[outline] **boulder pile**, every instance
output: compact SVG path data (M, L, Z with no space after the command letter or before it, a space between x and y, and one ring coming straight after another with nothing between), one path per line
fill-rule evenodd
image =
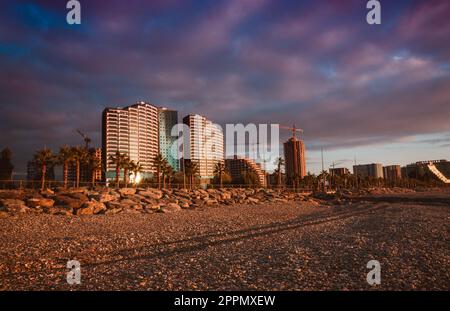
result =
M315 199L308 195L297 193L260 188L260 189L229 188L225 189L210 189L206 190L200 189L191 190L179 189L168 190L132 188L92 190L81 188L68 190L60 189L53 191L48 190L41 192L22 190L0 191L0 217L5 217L12 214L31 212L32 213L43 213L57 215L87 215L129 213L173 213L185 209L194 209L209 206L224 206L236 204L283 203L299 201L319 204Z

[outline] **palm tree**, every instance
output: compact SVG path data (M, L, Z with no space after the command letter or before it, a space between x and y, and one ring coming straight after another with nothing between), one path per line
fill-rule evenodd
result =
M125 186L126 188L128 185L129 170L130 172L133 168L132 162L128 156L125 156L122 160L121 166L123 167L124 171L124 176L123 178Z
M7 147L1 151L0 154L0 180L3 181L7 181L11 180L14 167L12 163L11 162L12 155L12 151Z
M81 165L87 164L89 161L89 154L87 150L83 147L79 146L74 146L76 147L72 147L72 149L75 165L76 163L76 187L78 188L80 185L80 179Z
M162 179L163 185L163 189L167 188L166 187L166 177L169 175L171 167L166 159L163 158L162 164L161 167Z
M227 173L226 167L225 167L224 163L220 162L217 162L214 169L214 175L217 176L218 176L219 180L220 188L224 187L223 186L223 175Z
M128 164L128 169L130 173L129 174L131 177L131 174L134 174L134 180L136 179L136 175L135 170L137 166L137 164L134 160L130 160Z
M101 171L102 167L102 163L100 158L99 158L94 154L90 154L89 157L89 165L91 176L91 180L92 188L94 188L96 179L95 179L97 171Z
M110 155L109 159L110 163L111 164L115 165L116 176L115 180L116 188L119 188L120 186L120 180L119 182L121 168L127 157L125 154L121 154L120 151L116 151L115 155Z
M312 189L315 184L316 177L315 175L308 172L306 176L303 178L304 186L306 186L307 189Z
M185 160L185 170L186 174L189 178L190 189L192 189L194 183L195 177L196 176L199 174L199 167L197 162L194 162L190 160Z
M243 182L246 185L254 187L256 186L260 186L260 181L258 175L253 171L242 171L241 174Z
M166 172L168 179L168 187L170 190L172 182L175 176L176 172L171 165L170 167L169 165L167 172Z
M47 167L53 163L55 159L54 158L53 152L49 149L48 148L44 148L44 149L37 151L35 155L34 154L34 159L36 163L41 169L41 190L43 191L45 188L45 182L47 170Z
M68 177L69 165L74 162L74 156L73 149L66 145L62 147L61 147L58 154L58 163L63 166L63 184L65 189L67 189L68 183Z
M282 157L278 157L275 162L276 166L277 164L278 181L278 187L281 187L282 181L281 167L284 166L285 162L283 158Z
M319 175L318 178L321 184L322 190L325 191L327 179L329 178L329 173L327 171L323 170Z
M131 171L134 173L135 183L137 187L136 179L139 173L143 171L144 169L143 165L138 161L138 162L131 161L131 165L130 170Z
M158 189L162 188L161 187L161 172L163 167L164 161L165 160L161 154L159 154L155 156L153 160L153 167L155 168L157 177Z

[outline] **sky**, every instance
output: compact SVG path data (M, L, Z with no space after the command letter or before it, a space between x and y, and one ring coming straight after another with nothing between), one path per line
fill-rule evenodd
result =
M106 107L121 107L144 101L179 110L180 117L190 113L199 113L220 124L233 123L276 123L303 128L307 152L307 170L316 173L321 169L321 147L324 151L325 169L333 165L350 167L355 163L407 164L415 161L450 158L450 2L446 0L406 1L381 1L381 25L368 25L366 21L366 0L314 1L227 0L203 1L175 0L81 1L81 25L68 25L66 21L66 0L3 1L0 5L0 148L8 146L12 149L16 175L25 174L26 163L37 149L47 146L57 151L63 144L83 144L82 140L75 130L80 129L93 139L93 145L101 145L101 112ZM287 139L291 133L282 130L281 140Z

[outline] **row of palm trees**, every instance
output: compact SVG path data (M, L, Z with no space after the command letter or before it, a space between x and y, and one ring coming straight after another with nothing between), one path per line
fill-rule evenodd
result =
M129 178L131 174L134 174L134 178L136 179L139 173L143 171L144 169L143 165L130 159L126 154L120 153L118 150L115 154L110 156L108 160L109 160L111 164L115 165L115 171L116 175L115 180L115 184L117 188L120 186L120 175L123 168L124 173L123 176L123 181L126 187L129 183Z
M90 173L92 186L95 187L95 177L97 172L102 170L102 164L100 159L84 147L78 146L66 146L60 148L56 155L50 148L44 148L36 152L34 156L34 161L40 169L41 185L41 190L45 189L47 173L48 168L57 165L61 165L63 172L63 184L64 188L68 188L69 170L70 165L75 165L75 177L74 186L79 187L80 183L82 167L88 167ZM135 178L138 174L144 170L143 165L130 159L126 154L117 151L114 155L110 156L108 160L111 164L115 165L115 183L116 187L120 187L120 177L123 170L123 184L128 187L130 174L134 174ZM173 182L177 173L162 155L158 154L153 160L153 167L156 173L158 188L165 188ZM192 189L199 174L199 167L198 163L190 160L185 160L183 171L183 182L185 189L187 185ZM217 163L213 173L219 177L221 187L223 183L223 177L227 172L223 163Z
M75 181L75 186L79 188L80 182L81 167L86 165L89 169L92 186L95 186L95 177L97 172L102 170L101 160L94 154L89 152L86 148L79 146L66 146L61 147L58 153L54 154L52 150L48 148L45 148L37 151L34 156L34 161L41 171L41 189L44 190L45 188L47 169L56 165L61 165L63 169L63 184L64 188L68 187L69 166L74 165L76 174Z
M129 172L133 172L136 177L138 173L143 171L143 167L139 162L135 163L125 154L121 154L118 150L115 155L110 156L108 160L111 164L115 165L115 183L116 187L120 187L120 176L123 169L124 181L126 187L128 184L128 180ZM158 154L153 159L152 167L154 170L158 189L170 187L173 182L180 177L179 175L162 155ZM199 174L199 168L198 163L188 160L184 160L183 179L184 188L186 188L188 181L189 187L192 188L195 184L196 179Z

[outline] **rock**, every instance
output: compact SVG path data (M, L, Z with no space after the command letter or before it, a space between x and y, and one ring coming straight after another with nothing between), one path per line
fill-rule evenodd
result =
M230 192L223 192L221 195L221 199L224 200L230 200L232 197Z
M197 207L203 206L204 205L204 201L200 199L193 199L192 202L193 205Z
M178 204L174 203L168 203L168 204L160 208L161 212L166 213L170 213L177 212L181 210L181 208Z
M141 212L135 209L130 207L124 207L123 210L123 212L133 214L137 214Z
M182 209L189 209L190 208L190 204L188 202L184 202L180 204L179 204Z
M76 199L65 195L62 196L57 196L55 199L55 204L59 206L63 206L67 208L77 209L81 208L82 204L88 200L87 198L87 196L85 201Z
M10 215L5 211L0 211L0 219L5 218L6 218Z
M127 199L122 199L120 202L121 205L126 206L132 206L137 204L137 202L133 200Z
M136 193L136 189L134 188L122 188L118 190L119 193L124 196L131 195L137 194Z
M106 193L101 193L99 194L95 194L90 196L91 199L93 199L98 202L104 203L116 200L117 198L118 197L112 194Z
M83 204L83 207L88 207L92 206L93 208L93 213L96 214L101 213L101 212L106 210L106 206L101 202L94 201L90 201Z
M20 190L0 190L0 200L3 199L22 199L24 196L24 191Z
M146 206L145 209L148 210L156 211L160 209L160 204L150 204Z
M122 205L119 202L113 201L106 203L106 207L109 209L122 209Z
M100 202L94 201L88 201L90 202L85 202L79 210L77 210L76 214L79 215L89 215L98 214L106 210L106 208L104 204Z
M10 206L17 205L25 205L25 202L21 200L17 199L0 199L0 206L7 208Z
M0 205L4 208L1 210L6 211L12 213L23 213L28 211L28 209L24 201L16 199L4 199L0 200Z
M105 211L105 214L115 214L119 213L123 211L123 208L122 207L118 207L116 208L112 208Z
M79 194L83 194L87 193L87 188L83 188L81 187L79 188L75 188L71 189L68 191L67 191L68 193Z
M150 188L148 189L139 191L138 194L145 197L157 200L161 199L163 197L163 193L161 190L157 189L154 189Z
M16 214L19 213L25 213L30 209L26 207L28 206L22 205L11 205L7 207L6 207L8 212Z
M249 197L248 199L247 199L249 203L251 203L256 204L260 202L260 200L256 198Z
M136 203L140 203L143 198L144 200L144 197L140 195L128 195L123 197L122 201L126 200L128 201L132 201Z
M67 197L78 200L82 202L90 201L89 200L89 198L83 193L85 192L77 192L75 189L73 193L72 191L61 194Z
M27 206L31 208L43 207L44 208L49 208L54 206L55 201L51 199L41 198L32 198L27 200Z
M94 213L94 207L92 206L88 206L90 207L80 208L76 210L76 215L80 216L83 215L93 215Z
M52 207L46 209L45 212L52 215L60 215L69 216L73 215L73 211L71 208L59 207Z
M208 199L204 199L204 203L207 205L214 205L218 204L218 201L216 199L212 199L206 198Z
M52 190L47 188L48 189L46 189L42 191L40 191L40 194L44 196L53 195L56 193Z

